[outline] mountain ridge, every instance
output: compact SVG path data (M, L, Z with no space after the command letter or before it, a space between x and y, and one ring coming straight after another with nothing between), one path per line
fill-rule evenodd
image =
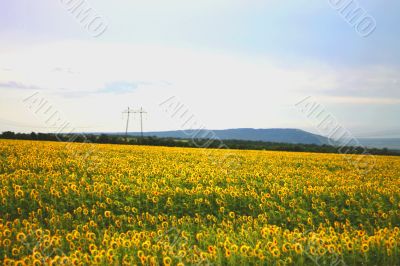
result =
M320 135L314 134L300 129L292 128L233 128L231 129L220 129L216 130L202 129L180 130L162 131L143 132L143 136L151 136L167 138L169 137L174 138L199 138L218 139L225 140L223 139L242 140L260 141L269 142L285 143L298 144L315 144L320 145L329 144L329 139ZM128 135L133 136L139 136L141 132L128 132Z

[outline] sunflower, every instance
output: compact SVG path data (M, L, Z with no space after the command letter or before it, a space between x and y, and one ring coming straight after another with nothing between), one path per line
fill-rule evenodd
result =
M13 248L12 251L12 255L14 256L18 256L19 254L20 253L18 248Z
M3 235L6 237L11 237L12 232L8 229L6 229L3 231Z
M113 249L108 249L107 252L107 258L109 259L115 255L115 250Z
M35 266L41 266L42 264L42 262L40 260L36 259L35 258L32 262L32 265Z
M117 249L119 245L118 244L116 241L111 241L110 246L112 249Z
M316 254L316 252L315 247L311 246L309 250L311 254L311 255L315 256Z
M90 244L89 246L89 250L92 254L96 249L97 251L97 249L96 245L92 244Z
M151 266L155 266L160 264L157 262L157 257L153 256L149 256L148 261L149 261L149 265Z
M298 254L302 253L303 249L301 245L299 243L295 243L297 244L294 244L294 248L293 248L297 254Z
M38 260L42 258L42 254L40 252L36 251L34 251L32 255L32 256L34 259L38 259Z
M18 233L16 239L20 242L22 242L26 240L26 237L24 233L23 232L19 232L21 233Z
M123 243L123 247L128 248L131 246L131 242L128 240L124 240Z
M18 198L20 198L24 196L24 192L22 190L18 190L15 192L15 196Z
M66 240L69 241L69 242L73 240L73 234L69 233L66 235Z
M335 245L331 244L327 247L329 253L331 254L335 254L336 253L336 249Z
M201 252L200 255L201 260L203 261L207 259L207 254L209 253Z
M177 255L179 256L177 257L184 258L185 257L187 253L186 252L185 250L179 250Z
M102 259L101 255L96 255L94 258L95 263L100 264L102 260Z
M395 245L395 239L392 237L390 237L388 241L388 246L389 248L393 248Z
M149 249L151 245L150 241L146 240L148 241L145 241L142 245L143 248L147 250Z
M242 253L246 253L249 249L249 247L245 245L242 245L240 248L240 252Z
M51 244L51 242L49 240L45 239L42 243L43 247L45 248L49 248Z
M274 248L272 252L272 256L276 258L281 256L279 255L281 254L278 248Z
M342 253L342 246L340 245L338 245L336 251L337 249L337 252L340 256Z
M326 252L326 249L322 246L321 245L318 249L318 252L319 256L323 256Z
M26 264L27 263L23 260L19 260L15 262L14 265L17 266L25 266Z
M172 261L172 259L171 258L167 256L168 257L164 257L163 260L164 265L168 266L171 265Z
M346 243L346 246L347 250L351 251L352 249L353 251L353 243L350 241Z
M216 252L216 248L213 246L209 245L207 249L209 253L213 253Z
M263 260L265 259L265 257L263 253L261 252L257 254L258 259Z
M264 197L262 197L261 200L262 203L265 203L266 202L266 198Z
M49 264L52 265L59 265L60 263L60 257L57 255L49 261Z
M369 248L369 245L367 243L363 243L361 246L361 251L364 253L368 252Z
M284 243L282 247L282 251L286 253L286 252L290 251L291 247L291 245L290 244L286 242L287 243Z
M225 252L225 257L229 258L231 255L231 251L228 249L226 249Z
M231 245L230 250L232 250L232 252L236 253L238 250L238 246L236 244L232 244L234 245Z

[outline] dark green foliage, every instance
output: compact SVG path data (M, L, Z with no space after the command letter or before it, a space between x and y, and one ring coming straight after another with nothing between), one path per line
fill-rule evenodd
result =
M137 136L130 136L102 134L65 134L33 133L16 133L9 131L0 134L0 138L5 139L37 140L42 141L52 141L98 143L122 144L135 145L163 146L176 147L213 148L226 148L233 149L256 150L290 151L297 152L335 153L340 153L339 147L329 145L305 144L298 144L282 143L258 141L238 140L199 139L169 138L161 138L153 136L146 136L142 138ZM340 147L340 150L353 154L367 153L377 155L391 155L400 156L400 151L395 150L371 148L366 149L362 147Z

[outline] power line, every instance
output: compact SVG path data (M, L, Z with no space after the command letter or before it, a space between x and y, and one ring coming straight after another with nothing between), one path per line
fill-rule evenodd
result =
M142 107L140 109L133 112L134 113L138 113L140 114L140 118L141 134L142 139L143 137L143 114L148 112L144 111Z
M129 121L129 117L131 113L133 113L133 111L131 111L129 107L128 106L127 110L122 112L123 113L127 113L127 117L126 128L126 139L127 137L128 131Z

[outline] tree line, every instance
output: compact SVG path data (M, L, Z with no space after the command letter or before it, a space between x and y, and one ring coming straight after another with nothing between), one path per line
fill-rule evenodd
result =
M221 141L208 139L163 138L152 136L139 137L137 136L126 136L115 134L65 134L43 133L15 133L11 131L7 131L0 134L0 139L11 139L43 141L58 141L84 143L105 143L114 144L137 145L162 146L175 147L210 148L224 148L248 150L262 150L281 151L304 152L329 153L339 153L338 147L330 145L302 144L280 143L259 141L237 140L223 140L223 146L221 147ZM400 156L400 151L392 150L385 148L381 149L375 148L368 148L367 152L376 155L391 155ZM352 154L360 154L367 151L364 147L342 147L342 150L345 150Z

